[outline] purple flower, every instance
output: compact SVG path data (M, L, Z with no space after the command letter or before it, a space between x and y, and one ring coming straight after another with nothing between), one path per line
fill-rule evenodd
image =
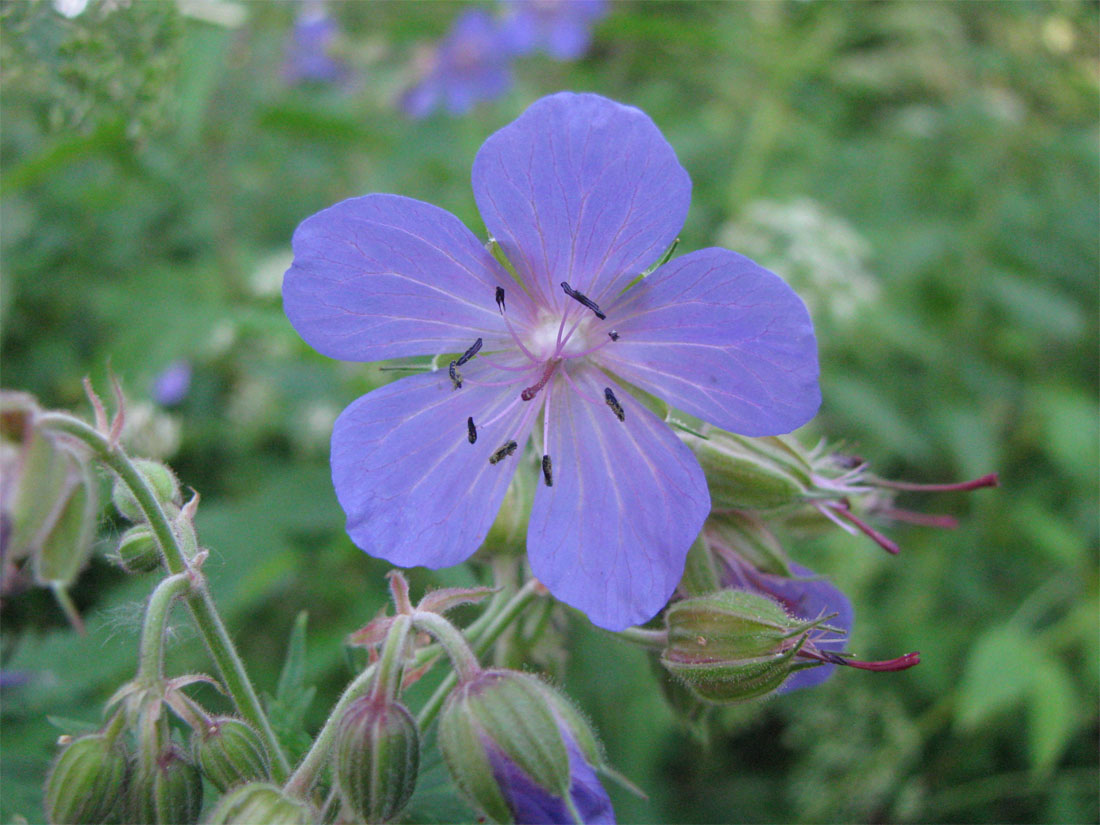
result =
M490 745L487 749L493 776L515 822L536 825L581 822L587 825L614 825L615 819L611 802L594 769L586 760L575 742L563 728L563 738L569 758L571 784L569 796L579 818L574 817L566 800L545 789L524 772L522 768L504 754Z
M413 118L424 117L442 104L451 115L464 114L480 101L493 99L504 95L511 86L510 53L506 43L502 38L499 25L481 9L470 9L456 19L450 32L434 51L423 79L403 96L401 103L405 111Z
M192 369L190 363L185 360L178 360L173 362L156 376L154 380L152 394L155 401L162 406L173 406L183 401L189 391L192 375Z
M527 54L540 49L559 60L574 60L580 58L589 48L592 24L606 14L607 4L602 0L504 0L510 11L502 26L502 34L514 54Z
M338 83L346 80L349 74L348 67L343 62L332 57L330 53L333 42L339 35L339 28L335 20L319 5L309 4L303 10L296 20L288 42L283 67L283 78L289 85L306 82L329 83Z
M719 553L723 568L720 578L723 586L752 591L771 598L782 604L789 614L800 619L811 621L830 615L825 624L850 634L853 624L853 608L847 596L828 580L820 577L807 568L791 563L790 568L795 578L761 572L734 553ZM785 681L779 692L786 692L820 685L832 675L835 665L829 662L816 667L796 672ZM842 653L848 637L825 632L811 632L807 647L817 651Z
M328 357L361 361L454 352L450 368L407 377L368 393L348 407L335 423L332 444L333 481L353 540L368 552L402 566L446 567L467 559L484 540L516 470L540 476L528 528L527 549L532 571L557 598L585 612L595 624L615 631L649 619L666 603L682 574L686 554L709 512L710 500L702 470L691 451L635 393L640 389L719 427L753 436L786 432L808 421L819 404L816 347L806 307L781 279L732 251L710 248L675 259L626 289L675 240L689 207L690 180L654 123L642 112L595 95L560 93L535 102L520 118L487 139L472 167L474 194L487 227L517 271L513 278L458 219L435 206L399 196L375 194L347 200L304 220L293 237L295 259L283 282L285 311L302 338Z

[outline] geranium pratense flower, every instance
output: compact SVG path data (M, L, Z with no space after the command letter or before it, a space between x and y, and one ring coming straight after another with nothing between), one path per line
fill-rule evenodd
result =
M510 62L512 53L502 38L499 24L481 9L470 9L456 18L451 30L430 56L422 79L402 96L401 106L413 118L425 117L441 104L452 115L464 114L480 101L494 99L505 94L512 85Z
M502 26L504 36L514 54L528 54L540 48L557 60L576 60L584 54L591 42L591 28L595 22L606 14L608 4L602 0L503 0L510 11Z
M517 272L515 281L455 217L431 205L398 196L376 194L344 201L305 220L294 235L295 259L283 282L288 318L306 341L328 357L360 361L454 352L450 369L410 376L370 392L347 408L335 424L332 445L333 479L351 537L361 548L398 565L450 566L469 557L484 540L515 470L540 474L526 538L532 571L556 597L584 611L596 625L615 630L649 619L665 604L682 574L686 553L709 512L710 500L698 461L671 429L632 394L637 387L720 427L749 435L784 433L808 421L818 406L816 346L806 308L781 279L731 251L708 248L673 260L626 289L675 240L690 203L690 180L653 122L642 111L590 94L559 93L541 100L483 144L472 167L474 193L483 218ZM535 451L528 460L525 448L534 431Z

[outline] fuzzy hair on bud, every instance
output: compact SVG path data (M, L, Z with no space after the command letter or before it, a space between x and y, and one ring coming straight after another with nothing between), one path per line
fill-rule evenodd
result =
M112 742L106 735L97 733L80 737L70 742L54 762L46 781L44 805L48 822L57 824L68 823L107 823L115 820L123 799L129 773L129 764L124 749L116 742Z
M415 788L419 767L419 734L416 721L402 704L365 695L351 705L341 719L334 748L335 776L341 799L366 822L388 822L396 818L408 802Z

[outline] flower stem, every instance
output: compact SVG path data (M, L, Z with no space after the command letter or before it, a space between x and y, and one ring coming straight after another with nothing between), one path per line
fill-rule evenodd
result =
M269 753L273 756L272 776L279 783L290 773L290 766L259 700L231 638L220 617L200 570L191 570L192 590L185 598L208 649L217 666L223 682L242 718L258 730ZM189 569L187 562L162 506L145 478L121 449L112 445L106 436L84 422L66 413L43 413L38 420L40 426L65 433L78 439L90 447L100 461L116 473L130 489L156 537L166 567L171 574L183 573Z
M175 599L187 591L190 585L190 576L186 573L178 573L163 579L152 592L146 610L140 645L139 663L137 681L144 684L153 684L162 681L164 676L163 665L164 634L168 616Z
M652 648L664 648L668 643L668 634L666 630L647 629L636 627L630 627L615 634L618 637L642 646Z
M537 580L531 579L501 608L499 613L486 624L483 631L471 640L475 655L482 656L504 631L522 612L543 587ZM422 709L417 718L418 726L423 730L432 722L442 707L444 701L457 682L457 675L452 672L447 675Z
M396 698L398 686L402 672L402 668L411 621L409 615L397 615L384 644L377 668L372 694L376 698L392 701Z
M375 677L379 664L372 664L355 677L338 700L310 748L285 785L286 793L303 798L308 793L329 756L339 720L348 706L368 691ZM522 611L541 587L537 581L531 580L495 612L496 602L491 603L488 609L470 627L469 634L474 652L480 656L503 631ZM456 683L454 672L448 675L417 718L421 730L434 719L447 695ZM413 666L421 666L439 654L439 647L434 645L419 649L413 657Z
M416 611L412 617L413 624L417 629L431 634L444 649L450 659L458 678L464 682L473 679L481 670L477 657L464 637L458 629L440 614L424 611Z

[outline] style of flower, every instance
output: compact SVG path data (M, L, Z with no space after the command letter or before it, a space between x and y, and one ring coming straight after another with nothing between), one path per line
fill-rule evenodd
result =
M345 63L333 57L331 53L332 44L339 35L338 23L318 3L310 3L305 6L294 24L287 46L283 66L283 80L290 84L307 83L340 83L349 77L349 69Z
M692 452L650 408L640 390L721 428L752 436L788 432L811 418L820 402L816 345L806 307L780 278L732 251L710 248L681 256L640 277L674 243L690 202L690 179L654 123L641 111L592 94L560 93L535 102L520 118L487 139L472 166L474 194L486 226L514 269L514 278L456 217L432 205L393 195L374 194L347 200L304 220L293 237L295 258L282 287L286 314L303 339L329 358L363 361L453 352L448 368L402 378L360 397L336 421L332 442L333 481L353 541L364 550L400 566L446 567L467 559L484 541L515 471L539 475L526 538L531 571L557 598L583 611L595 624L615 631L649 619L663 607L682 575L686 554L711 508L705 477Z
M502 35L514 54L524 55L541 49L557 60L576 60L585 54L591 42L591 30L594 23L607 13L607 3L602 0L502 0L509 11L502 24Z
M449 33L430 55L422 79L402 96L401 106L410 117L423 118L442 105L452 115L463 115L478 102L498 98L508 91L512 83L509 49L502 39L499 24L481 9L470 9L456 19Z

